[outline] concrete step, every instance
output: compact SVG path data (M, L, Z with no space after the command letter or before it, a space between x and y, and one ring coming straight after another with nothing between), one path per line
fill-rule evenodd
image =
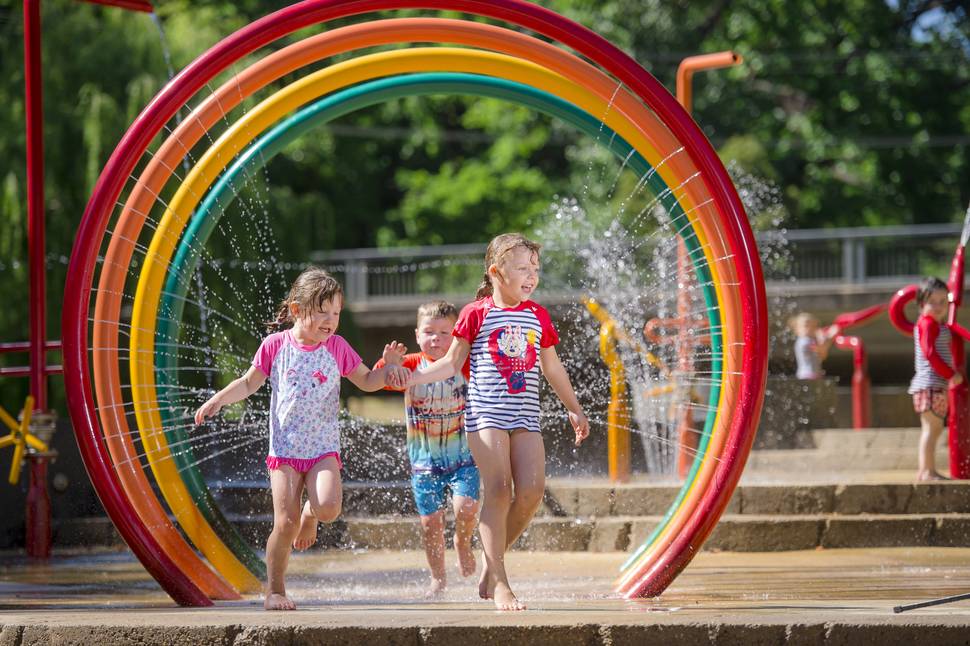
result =
M846 516L835 514L769 515L725 514L704 546L705 550L752 552L786 551L826 548L909 547L970 547L970 513L954 514L894 514ZM642 544L661 520L661 516L619 516L592 518L557 518L548 516L535 518L513 549L548 551L625 551ZM369 549L421 549L420 520L415 516L346 517L321 527L316 548ZM121 544L107 519L90 519L83 523L72 521L60 524L58 533L71 537L71 541L56 540L57 547L73 547L97 544ZM248 541L259 549L263 546L272 526L271 514L230 518ZM447 531L449 537L453 531L450 521Z
M742 515L728 514L723 517L704 546L705 550L752 552L786 551L825 548L903 547L970 547L970 514L931 514L838 516L833 514L787 515ZM536 551L587 551L600 552L625 551L641 545L661 521L661 516L617 516L604 518L568 519L537 517L512 549ZM347 517L320 540L321 546L357 549L422 549L420 526L417 516L362 517ZM256 534L268 535L272 518L264 517L259 519L247 519L242 525L259 524ZM449 526L448 535L454 530Z
M726 511L737 514L845 514L970 513L970 481L942 481L931 483L774 484L742 484L736 491ZM675 499L680 489L679 485L638 483L616 486L604 481L565 479L552 479L548 483L540 515L557 516L629 516L652 515L664 512ZM345 483L343 510L346 515L416 514L409 484L405 482L390 483ZM215 488L216 498L225 513L240 516L264 514L273 507L267 483L251 482Z
M917 448L921 430L917 428L879 428L862 430L844 429L818 429L809 432L799 448L760 450L752 451L746 464L745 475L749 478L765 472L783 472L791 479L802 477L816 478L819 474L837 475L865 471L900 470L916 472L918 465ZM947 473L950 458L945 438L938 443L936 454L937 467L941 473Z

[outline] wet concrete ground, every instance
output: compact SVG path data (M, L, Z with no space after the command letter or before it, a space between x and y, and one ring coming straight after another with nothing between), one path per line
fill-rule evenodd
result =
M455 581L443 597L431 603L422 597L426 576L423 552L325 552L293 557L288 589L300 607L296 612L264 612L258 598L218 603L214 609L178 609L128 553L58 555L46 564L32 564L16 554L0 557L0 643L197 643L432 643L461 635L461 646L483 643L640 643L654 639L669 643L913 643L964 643L970 633L970 601L893 614L894 605L970 591L970 548L883 548L771 553L701 553L660 599L627 602L611 596L613 577L625 557L623 553L511 552L508 560L514 588L531 609L522 613L499 613L487 602L477 600L475 580Z

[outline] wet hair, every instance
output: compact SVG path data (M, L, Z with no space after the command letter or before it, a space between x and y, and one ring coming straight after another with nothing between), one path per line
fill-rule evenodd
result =
M934 276L927 276L920 282L916 296L916 301L919 308L922 308L933 292L938 291L943 291L947 293L949 290L947 284L939 278Z
M487 248L484 264L485 268L483 280L476 293L476 300L493 294L492 282L488 270L491 265L501 263L505 256L517 248L522 247L538 255L540 250L540 245L517 233L508 233L499 235L492 239Z
M331 302L338 297L343 298L343 292L340 283L325 270L311 265L299 275L291 286L288 295L280 304L275 320L266 323L267 331L274 332L292 327L295 322L290 307L295 304L300 315L304 315L320 310L325 302Z
M425 317L436 319L448 319L457 320L459 314L457 308L451 303L444 301L434 301L420 305L417 311L417 324L420 324L421 319Z

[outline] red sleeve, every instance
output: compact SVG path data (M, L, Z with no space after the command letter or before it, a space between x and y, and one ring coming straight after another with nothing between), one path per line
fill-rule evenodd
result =
M474 341L480 330L484 320L487 309L487 299L481 299L465 306L462 310L452 332L452 336L460 338L466 341L471 345Z
M556 329L552 322L547 310L539 305L534 305L533 310L540 323L542 331L540 342L540 347L543 348L551 347L558 344L560 340Z
M412 371L416 369L420 363L421 357L421 353L412 353L404 356L402 360L402 366ZM382 357L374 365L372 369L376 370L384 367L385 363ZM382 389L384 390L403 392L404 389L386 386Z
M966 340L970 340L970 331L965 328L957 323L954 323L949 325L951 332L955 333L959 336Z
M945 379L949 379L954 376L955 372L940 356L936 351L935 347L935 343L939 335L940 325L936 320L929 316L921 316L917 323L919 331L920 347L924 355L934 370Z

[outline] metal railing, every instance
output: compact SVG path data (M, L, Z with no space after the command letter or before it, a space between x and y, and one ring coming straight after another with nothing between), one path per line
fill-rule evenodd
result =
M760 244L770 242L784 252L780 267L783 274L799 281L816 285L835 284L857 284L909 280L923 275L945 273L962 228L958 223L920 225L768 231L756 234ZM311 257L313 261L330 269L343 283L349 300L357 304L449 295L466 295L476 289L482 278L485 243L373 249L350 249L314 252ZM779 247L775 242L780 237L787 242Z

